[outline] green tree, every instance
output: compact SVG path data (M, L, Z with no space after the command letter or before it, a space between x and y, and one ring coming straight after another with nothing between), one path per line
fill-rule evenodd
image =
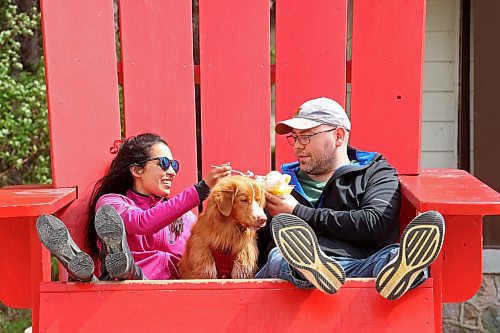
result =
M13 184L28 183L51 183L50 174L48 120L45 93L44 69L39 35L40 31L40 14L36 6L29 8L19 8L31 4L36 5L35 0L22 1L8 0L0 0L0 7L0 164L0 186Z

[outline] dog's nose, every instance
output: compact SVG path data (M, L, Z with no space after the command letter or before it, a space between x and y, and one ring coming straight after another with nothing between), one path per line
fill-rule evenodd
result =
M266 215L261 215L257 216L256 220L257 224L261 226L261 227L265 225L267 221L267 219Z
M254 218L255 224L259 226L259 227L263 227L267 221L267 217L264 212L262 208L258 205L258 203L254 201L252 206L252 214Z

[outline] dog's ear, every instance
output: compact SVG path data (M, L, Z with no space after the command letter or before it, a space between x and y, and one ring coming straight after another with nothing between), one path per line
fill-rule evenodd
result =
M222 215L227 216L225 217L229 216L232 210L234 199L238 191L238 188L229 190L223 190L218 193L218 195L214 197L217 206Z

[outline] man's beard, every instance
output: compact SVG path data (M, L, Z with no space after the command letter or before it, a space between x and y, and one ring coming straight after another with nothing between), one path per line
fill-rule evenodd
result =
M307 174L314 175L322 175L332 171L334 166L335 152L335 148L333 143L330 142L325 144L323 148L323 152L320 156L316 156L314 159L310 156L310 161L306 164L301 164L300 166L301 170Z

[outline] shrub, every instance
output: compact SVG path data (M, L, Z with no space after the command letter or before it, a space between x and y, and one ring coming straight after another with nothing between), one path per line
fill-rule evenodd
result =
M13 184L28 183L50 183L50 168L48 122L45 93L44 67L39 44L40 22L40 15L38 9L34 8L24 13L10 0L3 0L0 4L0 24L1 28L0 37L0 186ZM30 61L23 59L22 52L26 44L35 49L36 58L31 57ZM35 39L35 43L26 43Z

